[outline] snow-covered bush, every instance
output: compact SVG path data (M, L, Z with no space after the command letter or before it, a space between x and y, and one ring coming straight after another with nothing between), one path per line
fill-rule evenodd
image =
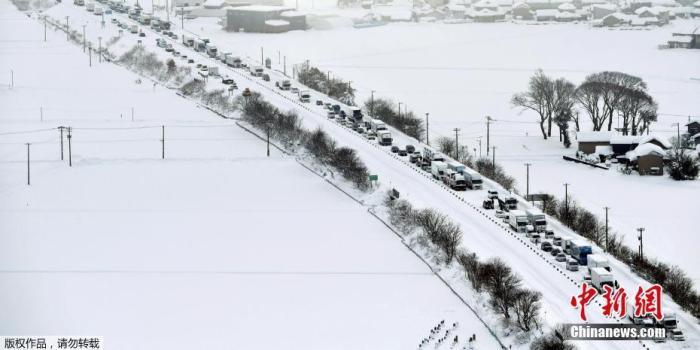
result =
M668 152L669 161L668 166L669 172L669 176L675 180L692 180L697 178L700 171L700 167L696 159L684 150L676 147Z
M394 102L386 99L378 98L368 99L364 104L364 108L371 113L373 118L377 118L408 135L419 140L422 139L425 131L424 127L423 120L415 116L415 114L411 111L403 111L399 114Z
M515 184L515 179L507 174L505 172L501 166L497 162L495 166L491 159L485 158L479 158L474 164L476 170L484 176L498 183L502 186L507 189L512 189Z

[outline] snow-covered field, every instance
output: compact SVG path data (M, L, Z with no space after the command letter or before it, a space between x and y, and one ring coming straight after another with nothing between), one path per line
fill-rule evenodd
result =
M563 76L578 84L588 74L604 70L617 70L643 77L660 106L659 122L652 126L652 131L668 137L677 135L674 123L686 124L689 116L700 120L700 50L661 50L657 49L674 31L700 25L699 20L678 20L667 26L645 30L612 30L591 28L584 24L531 25L508 23L484 24L428 24L400 23L360 30L346 27L329 30L296 31L278 35L224 32L212 19L197 19L184 24L188 31L211 39L226 50L244 53L254 60L259 60L261 46L279 70L278 55L287 57L287 71L291 73L291 65L309 59L311 64L349 81L358 89L358 101L363 102L375 89L375 96L388 97L407 106L420 116L429 111L431 140L439 136L454 137L453 128L460 128L460 140L478 155L480 138L482 154L486 155L486 136L485 115L497 119L491 126L491 146L497 146L497 160L518 180L517 189L525 193L525 162L532 163L530 188L532 192L544 191L563 196L563 183L571 183L570 192L580 204L603 216L605 206L611 207L610 224L633 247L637 247L636 228L646 227L645 252L664 261L680 265L696 280L700 280L700 262L692 244L665 244L669 241L690 243L695 239L694 206L691 194L700 190L700 182L677 183L667 178L642 178L597 170L563 161L561 155L572 155L577 144L566 150L555 140L542 142L535 116L511 108L509 102L512 95L525 89L529 78L538 67L553 77ZM588 131L588 123L582 115L583 129Z
M264 83L259 80L252 80L246 75L234 70L222 69L227 74L231 74L239 83L241 87L250 86L262 92L268 100L284 109L296 109L304 119L304 125L310 128L320 126L327 130L340 145L348 145L356 149L361 157L367 164L371 171L380 175L380 182L383 187L396 186L402 191L402 195L418 205L432 206L449 215L461 226L465 233L464 246L485 258L493 256L500 256L523 278L525 287L532 288L543 292L544 323L550 326L559 322L576 321L576 312L568 305L568 301L571 296L579 292L579 284L583 276L582 273L574 273L564 272L550 257L539 252L533 246L494 221L490 214L484 214L474 208L483 197L483 193L477 192L471 192L457 195L428 180L425 174L411 169L407 163L396 159L388 151L368 142L351 131L338 125L334 122L326 119L319 108L298 105L290 95L280 94L272 87L274 83ZM684 331L689 340L684 343L670 342L661 346L665 348L693 347L697 345L700 338L700 333L695 324L695 320L679 310L675 304L669 302L665 304L666 310L678 313ZM186 186L193 186L192 182L204 182L202 189L207 193L211 193L214 198L212 202L217 204L222 202L218 192L229 193L221 190L221 186L233 186L229 183L221 184L222 178L211 178L211 172L227 174L231 171L217 169L206 173L206 178L201 181L192 181L191 177L187 176ZM85 13L82 9L75 9L69 4L62 4L48 12L56 18L62 18L66 15L70 15L72 19L78 23L89 22L88 26L95 26L96 17ZM150 146L156 149L148 149L150 159L140 161L156 164L160 167L171 163L170 156L177 160L177 150L173 151L167 148L168 160L163 161L158 159L159 155L158 131L155 127L155 133L140 137L148 138ZM646 286L647 284L630 272L629 269L614 261L613 268L616 277L622 285L628 288L634 288L638 285ZM173 111L168 109L166 114L177 118L179 124L185 121L203 123L212 119L204 119L194 118L197 114L190 114L187 110L178 108L178 100L185 104L185 100L173 97ZM275 177L261 176L256 172L250 177L241 176L242 180L248 178L255 181L268 182L274 181L279 176L294 176L294 171L288 171L284 169L260 168L261 172L274 172ZM636 342L609 342L605 343L595 342L581 342L581 348L594 348L598 349L619 348L635 348L639 346ZM251 197L250 201L254 203L262 197L271 197L281 195L274 191L268 192L268 188L257 188L253 189L246 187L245 193L256 192ZM23 175L23 169L21 161L23 148L21 142L14 139L17 149L11 153L17 157L13 173ZM599 315L599 310L596 305L591 316L591 322L610 322L612 321ZM170 179L169 174L165 174L153 169L148 169L156 175L157 180L154 184L162 184L164 178ZM154 37L151 31L147 31L148 35L143 44L154 50ZM150 202L155 195L148 195L151 199L143 203L144 208L161 206L161 201ZM397 347L414 346L416 341L426 334L421 335L401 344ZM261 143L257 152L253 152L252 158L246 163L251 163L255 160L260 160L259 156L263 150ZM128 36L117 44L118 48L130 42L135 44L135 38ZM335 201L322 203L318 208L335 208L339 205ZM211 65L213 62L188 51L187 53L197 57L197 61ZM196 161L201 157L214 157L210 155L197 154L189 155L189 161ZM157 88L155 93L153 93L151 85L137 88L158 95L161 88ZM91 161L111 163L103 160L86 158L82 164L86 167ZM137 148L130 157L144 157L141 148ZM553 225L558 233L572 234L563 228ZM302 191L304 198L314 199L310 191ZM306 221L317 220L319 215L315 213L306 218ZM75 62L83 59L83 68L86 64L84 55L76 55ZM108 27L102 35L109 37L109 31L115 31L108 23ZM190 134L179 134L177 130L173 137L194 137ZM166 138L170 137L171 129L178 129L174 127L166 126ZM331 230L337 230L338 220L332 220ZM198 225L184 223L178 226L190 227L197 229ZM217 151L216 157L231 157L235 159L237 155L222 155ZM90 31L90 40L95 40L98 33ZM168 208L174 200L173 194L169 193ZM135 77L131 76L125 81L132 85ZM407 142L405 138L397 135L397 139L402 143ZM139 182L145 179L143 170L139 175ZM147 125L159 125L164 121L160 120ZM120 170L112 169L111 174L120 174ZM54 149L52 153L55 158L57 146L53 145ZM475 324L468 319L462 324ZM132 158L119 162L135 162ZM152 193L150 188L142 190L146 193ZM233 220L227 220L220 225L228 224ZM467 293L464 289L462 283L460 292ZM127 121L119 124L133 125ZM248 171L251 167L243 166L244 170ZM308 240L316 237L313 235L304 239ZM176 44L177 49L187 50ZM299 197L299 193L295 189L293 193ZM357 318L348 321L358 323ZM126 188L141 187L125 185ZM130 207L140 208L139 206L130 204ZM239 137L226 134L226 136L233 138ZM232 207L222 205L225 210ZM382 250L382 256L386 258L386 253ZM352 266L363 266L363 264L352 264ZM374 347L362 343L363 347ZM277 73L273 75L273 80L278 77ZM192 129L182 128L183 132ZM76 146L79 144L76 133ZM181 113L185 113L188 117L183 117ZM68 171L74 172L78 167ZM232 145L230 149L238 149ZM426 325L425 332L430 328ZM217 119L217 124L223 122ZM362 256L356 259L366 259ZM649 341L644 344L650 346ZM202 208L197 205L193 208ZM336 257L337 254L328 254ZM447 271L440 274L451 273ZM216 126L211 126L214 131ZM256 240L251 240L254 245ZM207 257L206 261L213 258ZM379 348L385 348L380 344ZM354 235L358 234L353 230ZM319 186L323 183L318 182ZM60 191L52 187L56 191Z
M14 69L15 86L0 88L0 310L0 327L2 335L102 335L109 349L231 349L405 349L414 347L438 321L460 322L456 333L463 342L476 333L480 349L497 349L496 342L474 316L397 237L353 201L274 148L270 158L265 157L265 144L249 133L161 87L135 83L137 76L113 65L95 63L89 70L85 54L50 29L44 44L41 24L16 12L7 1L1 1L0 65ZM68 144L61 162L58 125L72 125L72 167L68 166ZM26 142L31 142L31 186L26 186ZM166 126L166 160L161 160L161 124ZM131 107L135 108L135 121L131 122ZM38 109L44 106L43 123Z

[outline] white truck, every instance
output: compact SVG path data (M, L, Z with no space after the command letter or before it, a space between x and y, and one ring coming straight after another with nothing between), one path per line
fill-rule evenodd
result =
M441 181L447 168L447 166L444 162L440 161L435 161L431 162L431 173L433 177L434 178Z
M526 212L528 216L530 224L534 227L535 231L539 232L543 232L547 229L547 224L545 214L538 208L527 208Z
M219 67L217 66L212 66L208 68L209 74L210 75L215 76L219 76Z
M290 80L284 79L285 80L280 80L276 82L276 86L281 90L290 90L292 85Z
M385 123L378 119L371 118L369 124L370 124L370 128L374 133L378 133L378 132L383 130L387 130L387 127Z
M138 25L134 24L132 25L131 25L130 29L130 33L134 34L138 33Z
M435 161L438 162L444 162L445 158L443 154L437 151L430 147L426 146L423 150L423 158L424 160L428 160L431 162Z
M464 176L466 181L467 187L473 190L481 190L483 187L483 181L480 173L477 172L471 169L465 168L465 169L463 173Z
M380 131L377 135L378 140L379 144L384 146L388 146L392 145L393 140L390 132L385 130L386 131Z
M257 77L261 77L264 72L264 68L260 66L251 66L250 69L250 74Z
M218 48L214 45L211 43L206 43L205 45L205 49L208 56L214 58L216 57L218 52Z
M466 190L466 182L463 176L459 173L452 170L451 170L448 176L446 176L445 180L447 185L451 188L455 190L460 191ZM449 168L449 164L448 162L448 166Z
M97 15L102 15L104 10L103 9L102 7L98 6L97 5L94 9L94 14Z
M528 217L526 213L520 210L510 210L509 215L509 223L511 227L515 231L519 233L527 233L527 226L529 223Z
M94 2L88 2L85 6L87 11L89 12L93 12L95 8L95 6Z
M603 286L608 285L614 289L615 287L615 281L612 273L603 268L596 267L590 269L591 273L591 282L592 286L598 290L599 292L603 292L604 290Z
M139 18L139 23L141 23L143 25L150 25L151 19L151 15L146 13L142 13Z
M304 90L299 92L299 98L300 102L305 103L306 103L310 102L311 98L311 95L309 91L308 90Z
M448 161L447 164L449 169L461 175L462 174L463 174L466 168L464 165L456 161Z
M598 254L590 254L587 258L587 262L588 262L587 266L590 274L593 268L602 268L609 272L612 272L608 258L602 255Z
M226 61L225 63L229 66L234 68L238 68L242 66L241 65L242 61L241 61L240 57L234 56L228 56L226 57Z
M195 40L193 37L186 36L182 36L182 42L185 46L192 47L194 46Z

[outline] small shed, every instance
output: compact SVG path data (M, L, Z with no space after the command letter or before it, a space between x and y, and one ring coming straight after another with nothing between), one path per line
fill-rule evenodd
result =
M651 143L647 143L639 146L634 150L627 153L627 156L631 163L636 166L636 168L640 175L663 175L665 151L660 147Z
M614 27L623 25L627 24L631 22L630 18L626 15L621 13L614 13L604 17L601 23L602 26L609 27Z
M599 146L609 146L612 134L611 132L599 131L593 131L591 132L580 132L576 133L576 137L578 144L578 151L587 154L591 154L595 153L596 147Z
M656 135L647 135L642 137L639 141L639 145L648 144L652 144L656 145L662 149L665 150L672 148L672 144L666 138Z

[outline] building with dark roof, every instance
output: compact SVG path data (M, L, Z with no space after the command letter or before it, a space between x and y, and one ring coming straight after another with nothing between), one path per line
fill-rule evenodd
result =
M306 30L306 16L302 14L292 11L292 8L283 6L249 5L251 6L243 6L227 9L225 18L224 29L228 31L242 32L269 33L279 33L291 30Z

